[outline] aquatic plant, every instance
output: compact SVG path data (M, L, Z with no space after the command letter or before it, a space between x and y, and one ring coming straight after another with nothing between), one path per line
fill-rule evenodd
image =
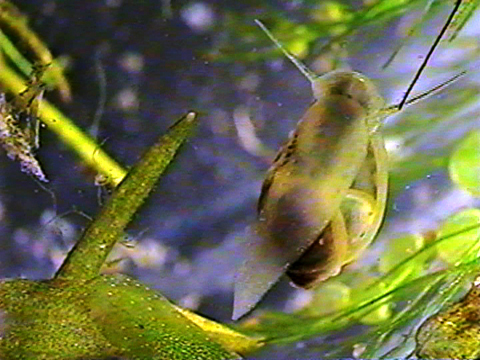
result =
M420 344L427 338L434 339L435 321L431 316L460 298L478 275L479 214L475 207L450 215L431 232L392 236L377 262L343 274L319 287L308 305L289 314L263 310L233 329L176 306L160 294L134 279L121 275L101 275L100 270L113 246L122 235L126 227L195 125L197 116L192 112L183 117L169 129L128 173L105 153L97 143L45 99L38 96L43 89L35 89L33 99L42 103L33 113L85 162L117 189L96 218L88 227L52 279L43 281L19 279L3 281L0 286L0 305L3 323L0 356L7 359L49 358L54 359L118 356L134 358L184 359L197 358L213 359L238 358L266 345L268 352L276 345L308 344L303 353L334 357L350 355L365 357L405 357L415 351L426 357L439 354ZM368 24L387 22L419 5L426 5L425 11L406 33L406 43L420 31L423 24L446 6L438 1L376 1L359 12L333 1L317 12L328 17L296 25L269 8L255 16L269 15L272 29L298 56L319 53L328 48L341 53L339 42ZM472 132L463 138L450 143L447 147L421 153L407 151L392 156L391 164L393 183L389 193L392 198L415 179L426 177L435 170L447 167L456 186L478 196L478 133ZM411 113L383 131L388 139L404 138L403 149L414 149L433 127L443 128L475 99L479 89L473 83L449 95L445 102L453 106L435 110L435 102L426 104L434 118L428 122ZM71 93L60 66L9 1L1 1L0 23L22 39L36 56L33 62L47 68L41 79L48 87L58 88L64 99L69 100ZM0 85L14 98L29 88L26 79L34 74L32 63L20 56L9 36L2 34L0 45L9 60L1 58ZM226 16L225 25L235 36L253 39L260 49L269 46L252 23L247 25L232 12ZM478 5L478 1L463 1L461 10L450 30L450 39L454 41ZM273 52L260 50L232 53L216 60L267 59L274 57ZM31 109L31 103L19 101L17 107L8 108L8 116ZM342 340L334 348L322 339L336 333ZM347 336L339 332L360 324L363 330ZM327 34L333 39L320 46L316 39ZM455 357L472 353L465 347L460 347ZM467 306L476 293L473 289L466 298ZM428 317L430 322L417 330Z

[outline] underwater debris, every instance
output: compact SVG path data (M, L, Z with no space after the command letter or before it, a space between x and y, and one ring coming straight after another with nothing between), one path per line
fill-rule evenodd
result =
M22 172L32 175L42 182L48 182L48 180L35 156L34 151L35 140L33 143L31 131L28 127L24 130L20 125L20 118L21 112L17 111L16 107L7 101L4 93L0 93L0 144L6 152L9 158L20 162Z
M33 68L32 73L26 84L26 88L9 102L4 93L0 93L0 144L5 150L9 158L20 162L22 172L32 175L42 182L49 182L35 156L34 151L39 148L39 135L40 123L38 119L38 111L45 89L45 85L41 79L48 65L37 64ZM23 121L27 122L25 126L20 126Z

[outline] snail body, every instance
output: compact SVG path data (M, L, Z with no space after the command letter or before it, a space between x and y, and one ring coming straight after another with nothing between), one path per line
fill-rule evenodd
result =
M354 260L365 249L375 236L383 218L386 200L388 173L386 167L386 154L382 137L377 128L382 119L381 113L384 103L371 81L357 72L334 71L323 76L317 77L312 84L315 101L306 112L287 142L279 151L264 180L257 208L257 222L250 230L248 243L244 247L244 260L238 270L235 286L234 319L241 317L251 309L276 282L283 273L287 274L295 285L308 288L339 273L343 265Z
M374 84L365 76L357 72L337 70L320 76L316 75L284 48L260 21L255 21L269 37L311 82L314 100L301 119L285 145L279 150L264 180L257 206L257 218L242 246L242 260L236 272L235 285L233 319L238 319L250 311L283 274L287 274L295 285L305 288L309 288L340 273L342 267L358 258L373 240L381 225L386 209L388 181L387 156L382 135L379 128L386 117L446 86L466 73L461 72L445 82L407 101L409 95L443 36L446 32L461 4L458 0L446 22L416 73L401 102L397 105L386 107Z

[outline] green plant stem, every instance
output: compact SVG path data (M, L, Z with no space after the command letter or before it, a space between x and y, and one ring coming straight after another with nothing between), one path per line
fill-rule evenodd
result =
M115 186L119 184L126 175L126 170L101 149L99 145L94 140L75 125L72 120L67 117L60 111L46 100L41 100L38 112L38 116L43 123L52 131L56 133L62 141L66 144L89 166L105 176L111 185ZM25 80L3 62L0 61L0 83L4 89L15 95L17 95L25 89Z
M47 71L51 76L55 78L55 82L64 101L71 101L71 89L63 73L63 70L59 64L55 62L52 55L46 46L28 26L26 17L21 14L19 10L8 1L2 0L4 1L0 1L0 23L7 26L18 35L22 42L24 42L28 48L32 50L39 60L42 65L50 65Z

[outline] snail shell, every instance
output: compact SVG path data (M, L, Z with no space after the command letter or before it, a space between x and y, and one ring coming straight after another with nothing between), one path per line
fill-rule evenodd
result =
M312 85L316 100L301 119L287 144L281 148L266 176L258 203L258 214L256 223L252 228L243 249L243 261L238 269L235 284L233 319L237 319L250 311L263 296L278 280L282 274L287 273L296 285L309 287L339 273L344 264L354 259L371 241L380 226L385 204L387 183L386 156L381 135L375 131L382 119L381 113L384 103L374 86L365 76L355 72L334 71L316 79ZM359 218L368 218L366 227L360 224L361 232L352 228L356 210L352 211L345 204L347 198L367 208L366 215L362 214ZM365 193L364 199L357 194Z

